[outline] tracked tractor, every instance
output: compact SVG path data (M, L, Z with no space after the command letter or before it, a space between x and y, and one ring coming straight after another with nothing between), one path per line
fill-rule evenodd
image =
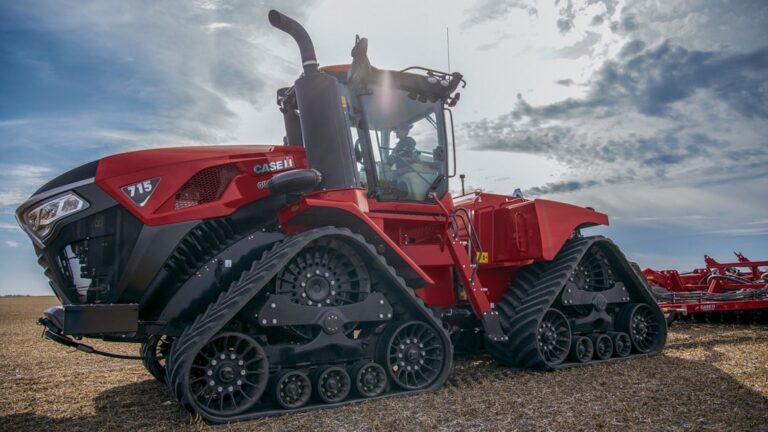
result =
M269 23L296 39L304 71L292 85L276 91L285 129L284 145L245 145L153 149L113 155L71 170L43 186L16 211L20 224L32 239L39 262L63 306L47 309L40 320L47 338L85 351L111 355L84 345L82 338L139 343L143 362L155 378L166 383L181 404L210 423L227 422L345 404L355 401L436 390L448 379L455 350L487 350L499 363L514 367L550 370L659 353L666 341L666 323L643 279L614 243L602 236L582 236L584 228L608 224L607 216L592 209L551 201L477 192L453 198L447 182L457 172L452 110L465 83L461 75L416 66L397 71L374 68L368 60L366 39L356 38L351 64L319 68L311 40L300 24L276 11L269 12Z

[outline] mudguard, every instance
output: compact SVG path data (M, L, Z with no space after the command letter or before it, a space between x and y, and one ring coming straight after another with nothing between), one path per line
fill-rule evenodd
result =
M345 226L354 233L362 235L367 241L375 246L378 252L384 255L387 260L395 269L399 275L405 279L409 286L419 288L435 283L430 277L385 234L383 230L370 219L367 215L356 203L348 201L334 201L323 199L314 195L304 197L279 213L279 219L284 230L289 233L298 233L324 226Z

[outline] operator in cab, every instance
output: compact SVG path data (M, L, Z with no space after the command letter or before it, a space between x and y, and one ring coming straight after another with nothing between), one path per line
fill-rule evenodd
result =
M412 161L415 155L416 141L408 135L413 126L412 124L405 124L398 127L394 130L396 136L398 140L393 150L389 163L390 166L396 164L399 169L406 165L408 161Z

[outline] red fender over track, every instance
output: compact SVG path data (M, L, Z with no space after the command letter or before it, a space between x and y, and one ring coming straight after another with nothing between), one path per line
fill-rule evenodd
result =
M296 233L323 226L336 226L345 227L362 236L386 257L388 263L396 269L399 275L405 279L410 287L419 288L435 283L411 258L402 251L366 213L368 207L364 189L348 189L335 191L323 191L304 196L300 200L281 211L278 216L283 230L289 233Z

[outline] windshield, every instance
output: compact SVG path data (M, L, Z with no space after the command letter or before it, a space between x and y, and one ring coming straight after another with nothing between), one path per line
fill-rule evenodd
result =
M370 94L361 95L361 102L364 111L371 143L371 155L373 159L369 165L375 169L376 185L365 176L363 152L356 148L356 154L360 155L361 178L369 189L375 187L377 196L384 200L399 200L426 201L431 192L443 193L447 168L444 123L442 104L438 102L422 102L410 98L406 92L389 88L372 87Z

